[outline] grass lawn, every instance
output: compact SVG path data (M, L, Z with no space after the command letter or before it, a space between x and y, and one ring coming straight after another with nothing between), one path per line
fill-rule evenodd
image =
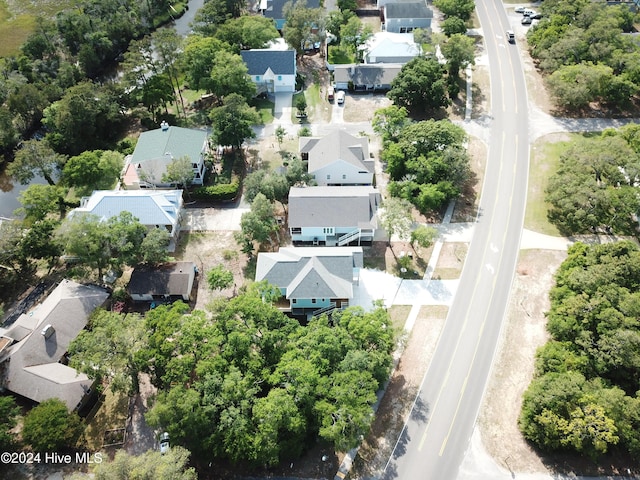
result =
M0 0L0 57L15 55L19 53L19 48L34 30L36 26L36 16L42 16L46 18L54 18L56 14L65 9L76 5L80 2L76 0Z
M103 444L104 432L108 430L120 428L125 428L128 411L129 401L129 397L120 393L116 394L112 393L110 389L107 389L103 398L99 401L101 404L93 417L87 420L87 425L84 433L88 451L96 451L100 450Z
M387 309L393 326L394 332L401 333L403 330L407 319L412 307L411 305L393 305Z
M559 236L560 234L556 227L547 220L547 212L551 206L544 199L549 177L557 170L560 156L568 147L570 143L578 139L580 134L563 134L549 135L539 139L534 144L531 151L529 178L527 197L527 204L525 216L525 228L544 234Z
M273 115L274 103L267 99L259 98L254 98L250 103L251 106L255 107L259 114L261 119L262 124L270 124L273 120Z
M342 47L330 45L328 52L328 62L331 64L350 64L355 63L355 56L346 49Z

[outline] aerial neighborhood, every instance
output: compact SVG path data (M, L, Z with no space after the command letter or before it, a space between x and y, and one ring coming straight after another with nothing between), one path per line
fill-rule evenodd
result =
M22 8L8 1L0 21L0 416L1 478L224 478L413 479L508 478L525 473L553 479L567 475L636 478L640 473L640 46L640 1L548 0L517 5L499 0L145 0L34 0Z

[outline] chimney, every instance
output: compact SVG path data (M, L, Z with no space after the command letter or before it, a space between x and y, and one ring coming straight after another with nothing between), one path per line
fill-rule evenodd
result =
M169 127L169 124L167 122L163 120L161 123L161 130L164 131L168 131Z
M46 338L44 339L48 339L55 331L52 325L51 324L47 324L43 329L41 332L41 334Z

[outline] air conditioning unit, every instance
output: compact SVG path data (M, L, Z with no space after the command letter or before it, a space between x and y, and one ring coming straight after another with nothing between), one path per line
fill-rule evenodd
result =
M44 339L48 339L55 331L54 327L50 324L48 324L42 329L41 334L46 338Z

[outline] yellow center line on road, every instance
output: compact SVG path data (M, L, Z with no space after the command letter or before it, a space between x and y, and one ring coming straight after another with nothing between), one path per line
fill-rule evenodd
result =
M431 422L440 400L445 387L447 384L452 368L454 360L458 351L462 338L469 320L470 309L477 294L477 290L480 283L480 276L478 276L475 283L464 317L464 322L457 339L456 344L447 369L444 380L440 387L425 429L418 446L418 451L422 451ZM504 164L503 160L504 156L504 151L506 139L506 135L503 131L502 136L500 159L500 164L498 178L501 178ZM490 247L491 242L487 242L484 247L484 251L482 255L483 260L487 255L487 251ZM465 379L463 387L459 396L458 407L466 385L467 379ZM494 215L491 220L489 231L491 231L496 216ZM493 207L495 212L498 202L498 197L496 196ZM455 421L455 413L449 429L449 433ZM475 352L470 365L473 365L475 357ZM481 331L484 329L484 319L481 327ZM495 283L495 275L494 277L494 285ZM478 347L476 346L476 352Z

